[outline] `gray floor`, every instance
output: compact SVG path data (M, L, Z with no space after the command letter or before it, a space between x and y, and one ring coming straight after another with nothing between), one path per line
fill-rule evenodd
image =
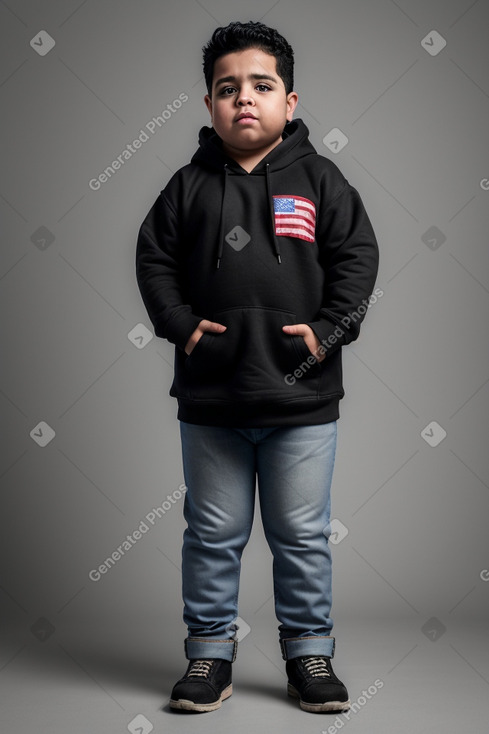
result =
M335 670L348 687L354 711L348 716L306 714L286 694L286 680L273 626L262 621L240 642L238 658L233 668L233 694L218 711L205 714L173 713L168 706L169 691L186 666L182 652L181 623L173 624L165 636L157 621L137 619L102 625L87 624L71 629L56 630L42 640L21 626L3 630L0 669L0 730L12 734L41 733L100 734L165 732L246 734L271 731L330 734L340 731L382 734L425 732L487 732L489 725L489 627L480 620L451 622L445 630L433 622L424 633L418 619L361 621L354 619L335 621L336 646Z

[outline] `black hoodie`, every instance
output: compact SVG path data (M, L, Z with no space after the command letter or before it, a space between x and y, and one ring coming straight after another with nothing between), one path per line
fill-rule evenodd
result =
M178 419L196 424L244 427L322 424L339 418L338 401L343 397L341 347L356 339L374 286L378 264L378 250L375 235L359 195L332 161L316 153L302 119L286 123L281 142L248 173L222 150L222 141L211 127L202 127L199 136L200 147L189 163L175 173L157 199L140 228L137 245L136 268L139 289L156 334L175 344L175 374L170 394L179 400ZM325 360L317 363L301 336L289 336L282 331L283 324L308 323L324 346ZM202 318L223 324L228 328L221 334L205 332L188 357L183 349Z

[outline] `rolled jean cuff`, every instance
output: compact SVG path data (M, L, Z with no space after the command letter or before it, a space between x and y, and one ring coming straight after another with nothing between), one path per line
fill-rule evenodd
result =
M221 639L193 637L187 637L184 642L185 648L185 654L187 659L211 659L218 658L234 662L236 658L238 641L235 639Z
M335 649L335 638L332 636L309 636L290 638L280 640L280 643L283 659L287 660L303 656L319 655L333 658Z

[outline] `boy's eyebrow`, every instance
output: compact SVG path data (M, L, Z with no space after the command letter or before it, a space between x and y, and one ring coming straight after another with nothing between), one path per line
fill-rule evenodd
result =
M278 79L268 74L258 74L254 73L249 75L248 74L248 79L261 80L268 80L272 82L277 83ZM230 75L230 76L219 78L215 83L216 87L223 83L228 82L236 82L237 80L235 76Z

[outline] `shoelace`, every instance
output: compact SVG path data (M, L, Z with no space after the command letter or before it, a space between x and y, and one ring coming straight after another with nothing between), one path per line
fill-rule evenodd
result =
M311 676L316 677L330 677L330 673L328 669L326 659L319 657L309 657L301 659L307 671Z
M208 677L209 674L214 661L212 660L197 660L192 663L191 667L188 673L189 678L191 676Z

